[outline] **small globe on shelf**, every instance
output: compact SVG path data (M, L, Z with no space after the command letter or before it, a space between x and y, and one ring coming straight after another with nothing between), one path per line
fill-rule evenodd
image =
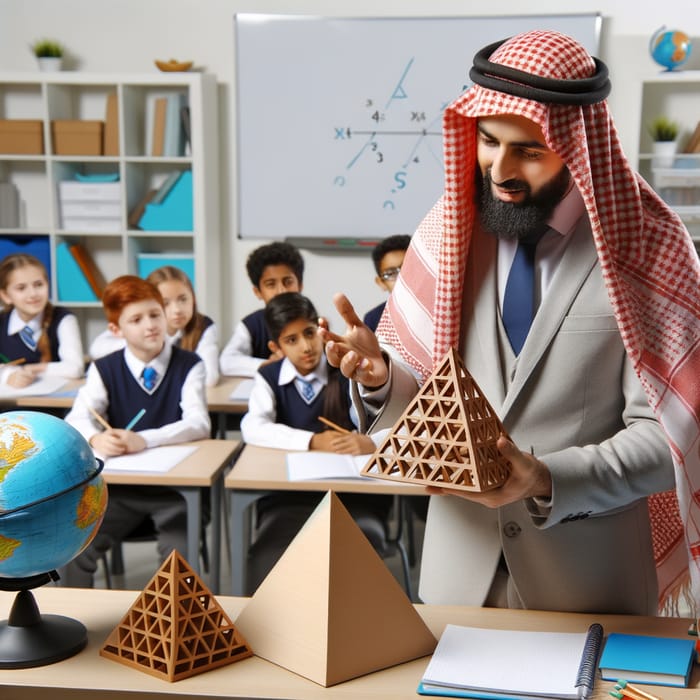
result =
M51 663L81 651L87 640L85 627L78 621L55 615L41 616L30 590L57 578L56 570L70 562L92 541L102 521L107 505L107 489L101 474L103 463L95 457L88 443L76 429L55 416L34 411L12 411L0 414L0 590L18 591L9 620L0 622L0 668L23 668Z
M654 61L669 71L676 69L686 63L691 54L692 46L692 42L689 36L685 32L678 30L667 30L665 26L658 29L652 36L650 41L649 50L651 56Z

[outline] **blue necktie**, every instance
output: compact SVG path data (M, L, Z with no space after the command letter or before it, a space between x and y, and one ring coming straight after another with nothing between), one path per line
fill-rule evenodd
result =
M506 285L503 303L502 318L505 330L515 355L519 355L529 331L535 313L534 264L536 247L540 239L549 228L545 228L529 235L519 241L515 256L509 274Z
M307 403L312 401L316 393L313 387L312 382L299 378L298 379L302 386L302 395Z
M149 391L153 389L156 383L158 375L157 371L152 367L147 366L143 369L142 376L142 381L145 388Z
M32 351L36 351L37 347L37 343L34 339L32 329L27 325L19 331L20 338L27 347Z

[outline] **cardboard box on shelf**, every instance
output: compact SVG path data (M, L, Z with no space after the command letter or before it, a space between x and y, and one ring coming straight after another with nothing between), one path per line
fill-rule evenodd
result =
M0 153L7 154L40 155L44 153L43 125L42 120L3 119L0 122Z
M52 130L53 154L58 155L79 155L98 156L103 154L103 136L104 122L96 120L53 120L51 124Z

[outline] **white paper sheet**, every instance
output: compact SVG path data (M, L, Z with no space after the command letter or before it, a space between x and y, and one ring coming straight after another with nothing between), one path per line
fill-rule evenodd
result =
M26 396L49 395L59 390L69 382L65 377L42 376L28 386L20 389L4 385L0 385L0 398L10 398Z
M248 401L254 384L254 379L245 379L240 382L229 396L229 400L234 401Z
M106 459L104 468L104 472L130 472L153 473L165 473L181 462L197 449L197 445L172 445L147 449L140 452Z
M356 456L318 451L310 451L306 452L289 452L286 458L288 477L290 481L343 478L365 479L370 478L359 475L362 469L372 455L360 455Z

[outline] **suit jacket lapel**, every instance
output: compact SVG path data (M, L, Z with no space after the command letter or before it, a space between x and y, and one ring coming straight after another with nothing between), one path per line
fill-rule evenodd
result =
M544 300L539 308L519 357L515 374L502 407L501 419L505 419L509 410L526 384L532 372L553 340L585 280L598 259L588 219L584 215L573 233Z
M479 376L474 379L497 413L505 398L504 384L499 349L499 321L497 291L497 239L482 232L475 226L468 263L467 280L469 299L467 303L471 303L472 311L467 310L465 318L470 318L473 313L474 322L471 331L477 334L480 355L488 360L480 362Z

